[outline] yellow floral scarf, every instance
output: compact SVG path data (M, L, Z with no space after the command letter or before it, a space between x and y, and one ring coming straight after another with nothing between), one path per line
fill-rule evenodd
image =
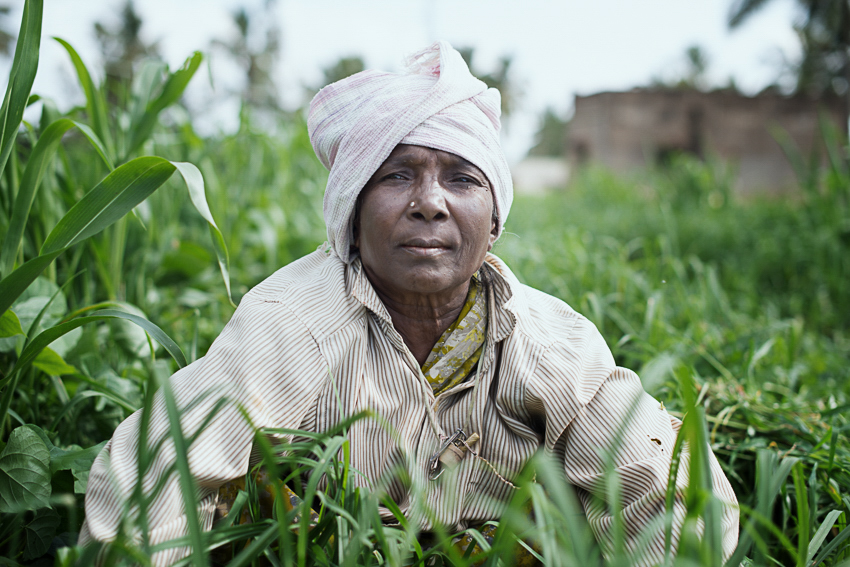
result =
M462 382L471 374L482 354L487 324L487 304L485 288L476 274L472 279L465 303L457 319L441 336L430 353L422 368L422 372L432 387L435 395L447 390Z

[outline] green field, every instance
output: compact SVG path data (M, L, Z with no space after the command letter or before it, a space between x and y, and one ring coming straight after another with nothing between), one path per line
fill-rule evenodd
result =
M320 204L327 174L313 154L302 118L282 113L272 134L253 125L247 109L238 132L201 138L186 113L173 111L202 60L196 53L177 71L149 61L119 98L106 95L70 46L66 47L86 96L87 105L64 112L30 94L40 37L41 2L28 1L4 104L0 149L0 509L0 565L90 564L94 551L75 547L88 471L94 457L121 420L145 404L174 369L201 356L226 323L242 295L277 268L313 250L325 240ZM832 131L822 132L830 152L823 167L792 153L802 190L794 199L736 201L727 167L680 156L664 168L622 178L593 168L578 173L568 188L543 197L517 196L504 236L494 248L523 282L561 298L598 325L620 365L639 371L646 389L686 422L681 436L698 448L706 438L726 471L741 504L742 539L734 560L756 565L850 565L850 423L850 146ZM381 495L348 490L344 429L292 444L284 457L269 448L265 465L279 483L312 469L330 479L322 491L313 480L302 495L320 514L315 526L278 506L274 518L260 518L252 481L237 502L254 522L241 525L223 524L204 534L190 524L191 564L209 565L208 548L223 542L232 544L232 565L358 565L471 564L442 533L423 550L412 527L384 527L376 517ZM495 564L522 540L552 565L627 565L620 524L606 563L557 471L542 455L530 467L495 537L474 560ZM686 534L670 565L718 565L717 527L711 490L697 479L689 489ZM108 550L108 564L144 562L151 549L122 535ZM38 120L21 123L25 106L42 102ZM184 458L177 465L187 495L194 493ZM690 478L698 478L705 451L695 451ZM150 498L137 494L133 504L143 512ZM610 472L608 493L617 497L616 474ZM696 518L704 519L704 537L696 537Z

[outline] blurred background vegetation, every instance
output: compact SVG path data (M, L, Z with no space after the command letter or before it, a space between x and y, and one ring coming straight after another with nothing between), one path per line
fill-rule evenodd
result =
M320 205L327 173L312 154L302 110L282 110L271 64L280 46L276 28L267 25L261 42L248 42L254 22L246 9L233 13L234 33L205 47L230 57L245 76L238 130L200 135L194 125L200 110L185 106L180 96L199 68L202 54L191 55L182 69L168 69L139 34L143 23L131 1L123 6L116 25L97 23L94 32L103 51L103 62L83 61L67 46L87 102L67 111L29 91L40 39L40 3L29 1L20 33L1 25L0 50L16 57L5 100L0 183L0 230L4 243L1 287L8 305L0 325L0 431L0 545L4 564L71 564L80 523L87 472L95 455L115 429L177 366L202 356L248 290L278 268L316 249L326 238ZM798 172L799 193L790 198L736 199L729 164L682 154L635 174L617 175L592 165L575 173L568 188L543 195L518 195L505 234L495 248L524 282L565 300L598 326L620 364L639 371L646 389L680 417L688 407L703 407L710 441L745 508L742 518L751 535L740 552L757 565L846 565L850 555L850 448L847 443L850 409L850 152L845 135L824 125L827 159L789 154ZM848 92L848 3L801 1L809 17L797 28L806 53L796 70L797 89ZM95 221L102 230L56 245L69 223L83 223L78 206L103 186L129 195L122 211L103 205ZM484 81L502 90L505 117L521 102L522 90L511 82L510 56L488 73L476 69L473 49L465 49L464 57ZM563 155L566 120L550 110L543 115L534 155ZM194 195L186 190L171 161L193 163L204 177L201 192L220 232L216 233ZM324 70L324 84L364 69L363 59L349 55ZM698 88L706 57L696 47L686 55L691 67L680 83ZM764 2L743 0L731 7L731 26L755 14ZM20 122L25 106L40 103L37 119ZM698 396L688 406L687 383ZM145 183L150 197L134 190Z

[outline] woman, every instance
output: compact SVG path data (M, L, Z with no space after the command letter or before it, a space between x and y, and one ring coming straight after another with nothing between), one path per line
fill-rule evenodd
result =
M376 417L360 420L350 427L351 466L363 473L361 484L382 487L399 507L428 531L436 521L456 531L498 518L513 489L510 481L540 446L563 462L566 478L576 487L594 533L605 539L612 517L589 495L601 486L604 467L602 452L623 429L622 446L613 459L620 473L629 543L662 511L670 460L679 422L643 391L636 374L616 366L606 344L592 324L561 301L520 284L507 267L488 252L501 233L513 199L510 174L499 144L499 93L472 77L459 54L444 42L415 55L405 75L365 71L324 88L311 103L308 123L313 147L330 174L323 205L330 244L278 271L245 296L234 316L204 358L176 373L171 384L183 412L184 431L195 432L222 396L232 400L206 424L188 454L190 468L202 490L200 511L203 528L210 528L221 485L245 475L250 463L254 428L242 417L242 408L254 426L324 431L367 407ZM113 540L122 506L137 483L136 455L141 415L137 412L122 424L90 472L83 539ZM172 475L147 513L152 544L185 534L186 520L178 480ZM714 458L710 465L715 492L727 501L722 518L724 555L729 556L738 536L734 494ZM173 462L174 448L167 444L142 481L149 490ZM150 420L150 440L168 435L164 402L158 396ZM663 530L656 529L645 561L651 562L663 553ZM410 492L395 473L401 466L426 490ZM185 550L172 550L155 556L156 563L170 563ZM676 501L674 533L678 534L684 507Z

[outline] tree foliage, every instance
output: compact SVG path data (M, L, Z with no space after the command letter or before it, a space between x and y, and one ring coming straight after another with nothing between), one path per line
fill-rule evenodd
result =
M132 82L140 64L144 60L160 58L158 43L146 43L141 36L143 21L132 0L127 0L121 8L118 15L118 21L112 24L99 21L94 24L95 34L100 46L103 58L106 79L105 88L111 99L116 100L126 96L125 88Z
M527 155L534 156L540 156L563 157L566 155L566 141L568 122L551 108L547 108L541 116L539 120L539 126L534 138L535 143L529 151Z
M243 6L232 13L232 19L235 33L227 40L213 40L212 47L222 51L239 65L244 74L243 86L239 94L243 107L247 109L280 110L280 100L275 67L280 55L281 43L279 26L275 23L274 12L275 0L266 0L261 12L253 13Z
M830 94L846 97L845 120L850 114L850 3L846 0L796 0L803 16L802 21L794 26L800 39L802 50L802 58L792 67L796 80L796 92L818 96ZM728 21L731 28L736 28L766 6L771 0L735 0L731 7Z

